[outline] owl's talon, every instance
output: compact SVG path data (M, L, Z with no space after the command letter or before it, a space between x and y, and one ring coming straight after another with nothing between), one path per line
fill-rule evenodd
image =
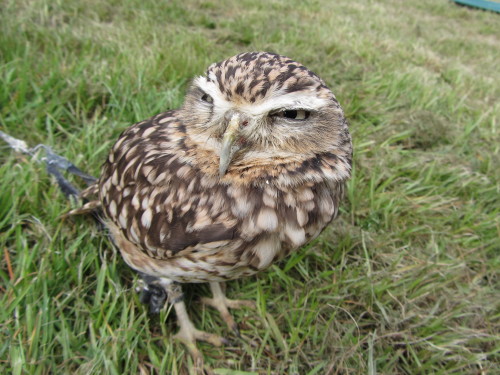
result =
M229 308L235 309L248 308L253 309L257 309L257 305L256 305L255 301L247 300L235 300L227 299L226 303Z
M229 345L232 343L227 339L220 336L196 329L192 329L186 330L181 328L181 330L173 337L182 342L187 346L190 351L192 346L196 347L196 341L203 341L218 347L225 345Z
M196 345L189 345L185 343L186 347L188 350L190 354L193 361L193 366L191 373L198 375L213 375L213 371L208 367L205 365L203 357L201 353L197 348Z
M241 339L242 338L239 328L236 323L234 325L230 327L233 332L238 339Z
M210 287L212 291L213 297L211 298L203 297L201 300L202 304L208 305L218 310L229 328L233 331L236 337L242 338L239 328L233 317L230 313L228 309L229 308L235 309L245 307L252 308L256 309L256 305L253 301L243 300L232 300L227 298L223 289L222 283L215 282L211 282Z
M203 357L196 344L196 341L204 341L217 347L224 346L231 346L231 341L223 337L196 329L193 327L182 327L177 334L172 337L180 341L185 345L194 361L196 370L199 371L203 368L203 374L212 374L211 369L205 366L203 361Z

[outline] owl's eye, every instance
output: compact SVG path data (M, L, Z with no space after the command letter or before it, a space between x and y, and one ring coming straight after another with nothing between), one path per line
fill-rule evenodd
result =
M206 102L210 104L213 104L213 98L209 95L205 93L201 96L201 100Z
M307 119L310 115L311 113L310 111L302 110L283 110L272 114L272 116L281 117L294 120L303 120Z

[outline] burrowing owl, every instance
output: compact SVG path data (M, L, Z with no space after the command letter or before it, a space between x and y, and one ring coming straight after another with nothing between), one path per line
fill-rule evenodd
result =
M195 356L200 356L195 345L195 340L205 340L217 345L224 343L224 339L195 329L187 315L179 284L209 282L214 298L203 300L219 310L230 327L237 332L237 326L227 309L249 303L228 300L219 283L253 274L265 269L317 236L336 215L351 168L352 145L347 123L340 105L322 79L302 65L286 57L271 53L253 52L240 54L210 66L205 75L195 78L180 109L168 111L136 124L125 130L113 147L95 187L111 235L126 263L141 274L146 282L146 298L154 309L161 307L167 295L175 308L180 329L176 336L185 342Z

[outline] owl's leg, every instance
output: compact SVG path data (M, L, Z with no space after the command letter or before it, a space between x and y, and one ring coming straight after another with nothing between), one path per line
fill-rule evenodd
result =
M196 369L201 371L195 373L206 374L211 374L210 369L204 366L203 356L196 346L196 341L204 341L216 346L229 345L230 341L222 337L196 329L188 315L183 298L182 288L180 284L176 283L169 279L152 276L139 272L139 274L143 282L140 299L142 303L148 304L151 313L159 313L164 306L167 299L174 307L176 314L178 324L180 328L174 338L179 340L185 345L193 359Z
M201 301L203 303L211 306L219 311L223 319L231 330L237 335L235 336L241 337L238 327L232 316L229 311L229 308L239 308L246 307L255 309L256 307L255 302L247 300L232 300L227 298L225 294L225 284L217 282L211 282L210 287L214 298L209 298L203 297Z
M197 329L192 322L187 313L186 307L184 302L182 296L173 302L172 300L177 317L177 321L180 328L174 338L182 342L186 346L194 362L197 374L212 374L211 370L204 365L203 355L197 347L196 341L205 341L217 347L230 344L229 340L226 339L217 335L202 331ZM174 290L174 294L178 291ZM170 296L171 292L167 292Z
M174 337L174 338L178 339L184 343L192 353L197 351L195 341L204 341L216 346L220 346L230 344L230 341L220 336L202 331L195 328L187 313L185 304L183 300L182 300L175 303L174 305L180 330Z
M196 341L204 341L216 346L220 346L230 344L229 340L214 334L209 333L196 329L190 318L189 318L183 298L182 288L180 284L175 283L168 279L160 278L158 279L158 284L162 286L168 296L168 301L173 304L176 314L178 324L180 328L174 338L183 342L186 346L197 365L203 362L203 357L196 345Z

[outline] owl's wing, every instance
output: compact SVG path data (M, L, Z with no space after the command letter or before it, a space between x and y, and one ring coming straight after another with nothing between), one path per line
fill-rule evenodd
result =
M183 125L175 116L175 111L171 111L134 125L123 133L114 146L104 166L99 183L99 194L105 216L119 229L126 238L149 256L156 259L167 259L185 250L196 251L204 247L200 245L233 240L236 235L236 220L227 208L227 188L216 183L213 177L205 175L196 167L185 162L183 155L185 151Z

